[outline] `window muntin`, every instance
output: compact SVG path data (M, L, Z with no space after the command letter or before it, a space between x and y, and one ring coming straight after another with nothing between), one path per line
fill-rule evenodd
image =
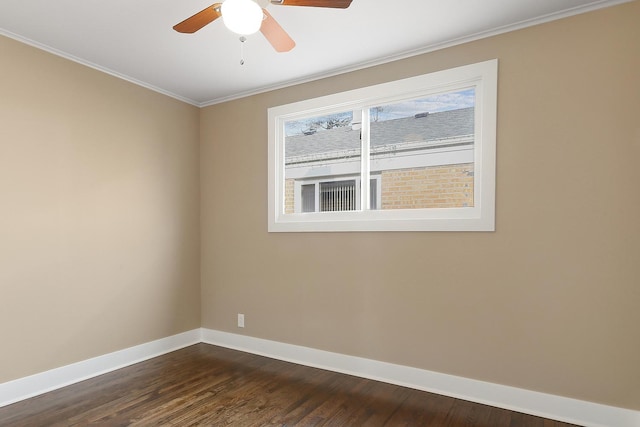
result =
M269 231L427 230L494 230L495 164L495 129L497 64L495 60L269 109L269 191ZM355 187L356 207L344 205L336 210L320 210L320 183L351 179L355 174L358 183ZM308 205L305 209L294 206L293 199L301 203L304 188ZM314 180L314 198L312 203L309 184Z

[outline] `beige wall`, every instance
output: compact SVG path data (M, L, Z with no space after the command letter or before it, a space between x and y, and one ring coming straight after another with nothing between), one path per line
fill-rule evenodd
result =
M197 108L0 36L0 383L199 327L199 113Z
M640 170L636 163L640 153L640 24L640 2L634 2L368 69L209 107L201 111L202 265L202 314L204 327L348 354L613 405L640 410ZM479 61L499 58L497 205L497 232L491 233L267 233L267 107ZM235 328L236 313L246 314L246 329Z

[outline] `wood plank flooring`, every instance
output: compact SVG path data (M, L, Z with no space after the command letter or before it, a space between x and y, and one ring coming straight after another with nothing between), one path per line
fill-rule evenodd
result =
M0 409L0 426L181 426L422 426L561 427L567 424L425 392L275 360L205 344L198 344L33 398Z

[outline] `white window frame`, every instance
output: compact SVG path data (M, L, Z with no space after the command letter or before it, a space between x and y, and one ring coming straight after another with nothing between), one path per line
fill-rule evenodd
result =
M270 108L268 112L268 210L268 232L392 231L495 231L496 116L497 112L497 80L498 60L487 61L386 83ZM368 133L369 120L367 116L368 108L383 104L470 88L475 89L474 130L474 207L391 210L368 210L284 214L285 179L284 144L286 122L351 110L362 110L363 143L362 148L361 177L368 176L370 167L369 144L364 136ZM368 180L362 180L361 206L369 206Z

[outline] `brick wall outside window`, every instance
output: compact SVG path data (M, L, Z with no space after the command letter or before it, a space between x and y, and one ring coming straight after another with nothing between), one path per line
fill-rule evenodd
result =
M472 207L474 190L473 163L467 164L445 165L430 167L383 171L381 180L382 190L382 209L450 208Z
M294 186L295 180L293 179L285 179L285 213L290 214L294 213L294 190L295 184Z

